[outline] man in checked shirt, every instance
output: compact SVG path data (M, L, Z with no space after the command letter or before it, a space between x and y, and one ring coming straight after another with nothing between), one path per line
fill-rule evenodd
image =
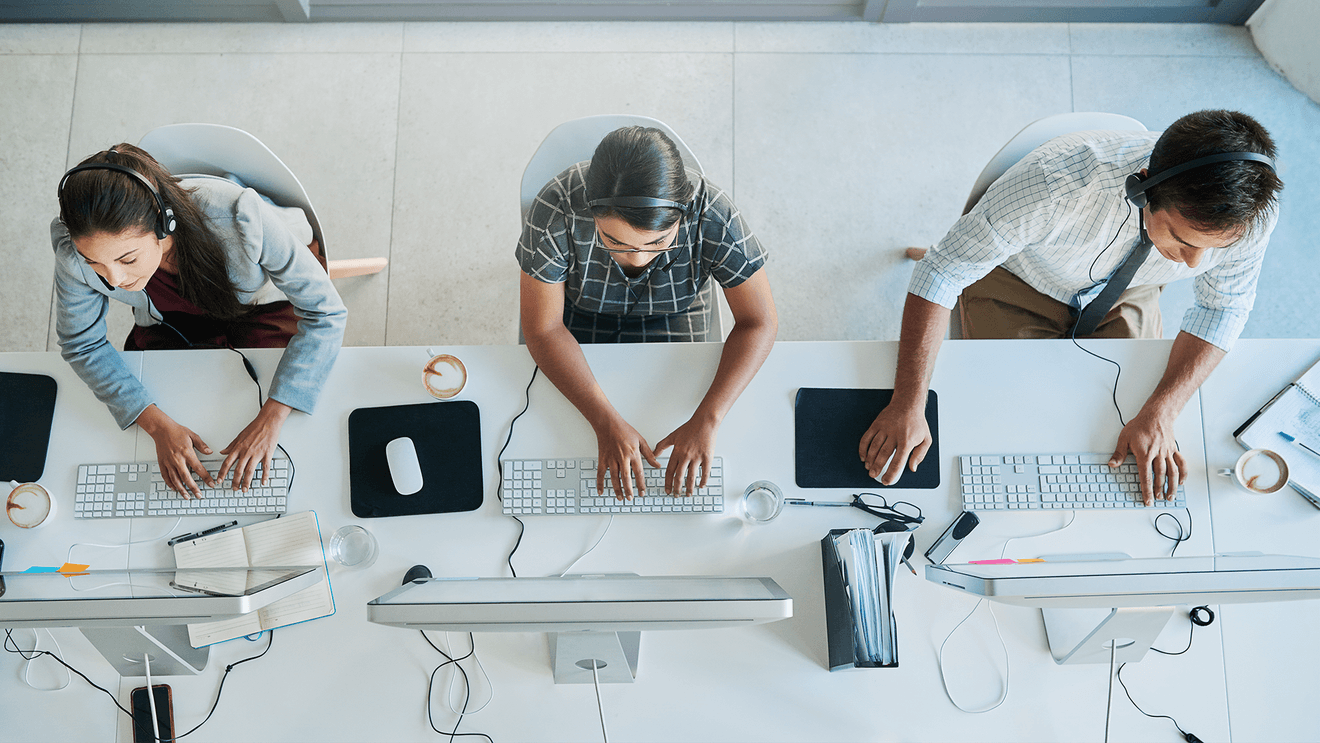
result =
M923 413L933 366L956 300L965 338L1072 338L1076 313L1096 297L1138 243L1142 224L1153 246L1124 292L1089 337L1160 338L1162 331L1158 300L1164 283L1195 276L1195 305L1185 314L1163 377L1138 414L1121 431L1109 466L1118 466L1130 451L1137 462L1142 493L1148 506L1156 496L1172 500L1186 475L1186 463L1174 440L1174 422L1180 411L1237 339L1251 309L1266 245L1277 219L1277 194L1283 185L1269 163L1235 160L1194 167L1148 188L1144 207L1129 201L1124 183L1132 174L1151 175L1211 154L1249 152L1275 158L1274 142L1260 124L1244 113L1210 110L1185 115L1163 132L1091 131L1058 136L1035 149L991 185L985 195L916 266L904 308L894 396L860 440L858 453L872 477L892 485L906 463L914 471L933 442Z

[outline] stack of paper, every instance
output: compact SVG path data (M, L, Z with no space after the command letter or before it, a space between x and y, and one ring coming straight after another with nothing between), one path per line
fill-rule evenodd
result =
M851 616L854 664L864 666L892 666L897 664L897 647L895 622L892 606L892 588L898 564L911 535L905 532L887 533L878 536L868 529L853 529L831 537L834 551L838 558Z

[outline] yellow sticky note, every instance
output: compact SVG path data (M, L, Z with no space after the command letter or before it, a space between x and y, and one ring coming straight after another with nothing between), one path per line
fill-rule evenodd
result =
M87 570L91 566L87 564L75 564L67 562L61 566L58 571L63 574L78 574Z
M1035 558L1028 558L1024 559L1018 559L1017 562L1020 563L1038 563L1045 562L1045 559Z

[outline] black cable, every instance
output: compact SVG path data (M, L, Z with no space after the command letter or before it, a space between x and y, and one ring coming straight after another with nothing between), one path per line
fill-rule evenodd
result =
M1169 556L1173 557L1181 543L1188 540L1192 537L1192 513L1190 507L1187 511L1189 521L1185 536L1181 523L1173 513L1169 512L1163 512L1157 515L1154 522L1154 528L1162 537L1175 541ZM1160 527L1159 521L1161 517L1169 517L1174 520L1178 528L1177 536L1165 533Z
M122 706L113 693L91 681L86 675L74 668L54 653L49 651L36 649L26 651L20 648L12 637L12 629L5 629L6 640L3 647L6 652L18 654L26 661L36 660L42 656L49 656L68 670L81 678L94 688L104 692L120 710L131 717L131 712Z
M1127 205L1127 212L1117 231L1108 244L1097 255L1088 268L1088 277L1093 283L1098 281L1093 275L1093 270L1100 257L1114 244L1132 214L1132 202L1124 200Z
M1069 338L1077 348L1096 358L1114 365L1116 368L1116 374L1111 396L1112 401L1122 426L1126 427L1127 423L1117 400L1117 390L1120 381L1122 369L1121 365L1115 361L1099 355L1082 346L1077 342L1076 335L1076 323L1074 323L1069 334Z
M34 660L44 655L51 657L67 669L84 680L90 685L106 694L120 711L132 718L132 713L120 704L114 694L93 682L85 675L50 651L43 650L23 651L13 639L11 629L5 629L6 639L4 646L5 652L16 653L28 661ZM207 722L211 718L217 707L228 675L237 666L262 657L269 651L273 642L273 630L268 630L268 645L261 653L236 662L227 666L219 684L213 706L204 719L189 731L169 739L157 739L164 743L177 740L194 732Z
M472 633L468 633L471 648L466 655L456 658L452 657L438 648L422 630L421 635L428 644L446 659L432 671L428 683L426 702L428 723L436 733L448 736L451 742L456 737L482 737L493 743L493 739L487 734L478 732L468 733L459 733L458 729L464 717L471 698L471 687L466 671L459 662L475 655L475 641ZM431 700L435 677L440 670L450 664L454 665L461 675L464 687L464 699L462 709L452 731L446 732L436 727L432 715L432 704Z
M502 457L511 440L516 421L526 413L530 405L530 389L536 378L539 371L539 365L534 367L533 372L525 389L525 404L523 409L511 420L505 442L497 455L497 469L498 475L497 498L502 504L503 500L503 481L504 483ZM525 531L525 523L515 515L510 514L512 518L519 523L520 529L516 540L506 559L513 577L517 577L516 572L512 564L512 557L519 547Z
M1189 610L1189 637L1187 646L1182 651L1165 651L1152 647L1151 650L1166 655L1180 655L1186 653L1191 647L1196 626L1207 626L1214 622L1214 612L1207 606L1199 606ZM1147 712L1138 705L1121 677L1122 671L1127 663L1119 665L1116 675L1127 697L1134 707L1142 714L1153 719L1168 719L1188 743L1201 743L1200 739L1195 735L1184 730L1172 716L1161 714L1152 714ZM1199 616L1202 611L1209 615L1205 619Z

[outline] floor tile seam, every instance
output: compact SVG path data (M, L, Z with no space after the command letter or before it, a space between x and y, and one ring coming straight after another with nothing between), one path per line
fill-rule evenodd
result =
M398 82L396 94L395 148L392 166L393 174L391 186L390 237L386 242L387 248L387 261L393 261L393 250L396 233L395 228L395 217L398 206L397 192L399 175L398 171L401 137L402 104L405 68L403 52L399 56ZM386 274L385 301L381 345L389 346L389 317L390 301L392 290L393 266L387 263Z
M74 72L71 91L67 133L66 137L65 164L67 166L69 154L72 150L73 136L73 123L76 111L76 103L78 99L78 80L81 63L81 48L84 26L80 24L78 30L78 38L76 46L78 53L74 55ZM54 277L52 277L50 288L50 301L47 316L47 329L44 341L44 346L47 351L52 351L51 345L52 325L55 321L55 315L58 297Z

